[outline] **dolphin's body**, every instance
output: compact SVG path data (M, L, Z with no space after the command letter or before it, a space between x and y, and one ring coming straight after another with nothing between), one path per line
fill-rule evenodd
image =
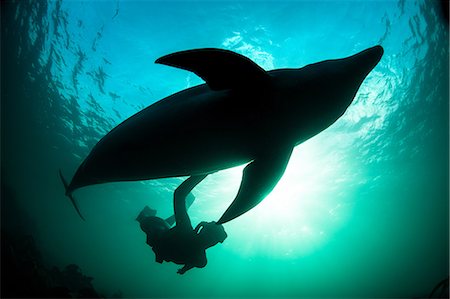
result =
M347 109L364 79L380 60L383 54L382 46L375 46L347 58L323 61L297 69L279 69L266 72L248 58L227 50L215 49L201 49L178 52L160 58L156 62L192 71L204 79L206 83L176 93L153 104L122 122L99 141L77 170L70 184L65 183L66 192L79 212L71 194L75 189L85 186L109 182L143 180L183 176L202 176L235 166L249 163L244 170L242 182L236 198L218 222L225 223L243 214L258 204L275 186L283 174L294 147L322 131L335 122Z

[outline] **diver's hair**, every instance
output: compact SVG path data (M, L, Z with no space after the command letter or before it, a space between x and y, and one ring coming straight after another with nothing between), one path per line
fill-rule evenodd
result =
M223 243L226 238L227 238L227 234L224 229L223 225L217 223L213 221L211 222L204 222L202 225L202 231L207 234L215 236L217 238L218 242Z

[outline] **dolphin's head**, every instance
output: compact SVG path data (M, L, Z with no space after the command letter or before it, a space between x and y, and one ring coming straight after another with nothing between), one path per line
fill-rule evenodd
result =
M307 139L329 126L342 116L352 102L360 86L366 77L379 62L384 52L382 46L375 46L348 57L340 59L327 60L305 66L299 69L281 69L270 71L277 101L281 112L280 123L286 123L297 143Z
M347 58L325 61L323 66L325 75L324 78L329 82L322 82L323 87L334 93L326 100L339 105L344 105L346 109L353 100L360 86L366 77L378 63L382 57L384 50L380 45L370 48L369 48Z
M366 77L378 63L382 56L384 51L382 47L378 45L360 52L352 56L340 59L328 60L306 66L300 70L302 74L302 84L301 88L308 91L310 100L314 98L315 106L323 112L329 111L329 116L336 119L342 115L353 100L360 86Z

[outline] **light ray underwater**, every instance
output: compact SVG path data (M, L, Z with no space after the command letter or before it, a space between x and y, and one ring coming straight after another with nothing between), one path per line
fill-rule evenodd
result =
M449 68L448 1L120 1L6 1L2 1L1 124L2 297L93 298L416 298L448 298L449 254Z

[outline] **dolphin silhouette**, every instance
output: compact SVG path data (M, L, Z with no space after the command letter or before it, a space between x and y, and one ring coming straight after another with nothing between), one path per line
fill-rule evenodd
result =
M341 117L352 102L363 80L381 59L384 49L380 46L375 46L347 58L324 61L297 68L266 71L246 57L227 50L211 48L196 49L178 52L161 57L155 62L194 72L207 82L171 95L151 105L122 122L99 141L79 167L69 185L59 172L67 193L79 215L83 218L72 195L72 191L85 186L110 182L143 180L183 176L197 178L198 183L209 174L235 166L246 164L237 196L219 220L221 224L229 221L245 213L257 205L270 193L284 173L294 147L324 130Z

